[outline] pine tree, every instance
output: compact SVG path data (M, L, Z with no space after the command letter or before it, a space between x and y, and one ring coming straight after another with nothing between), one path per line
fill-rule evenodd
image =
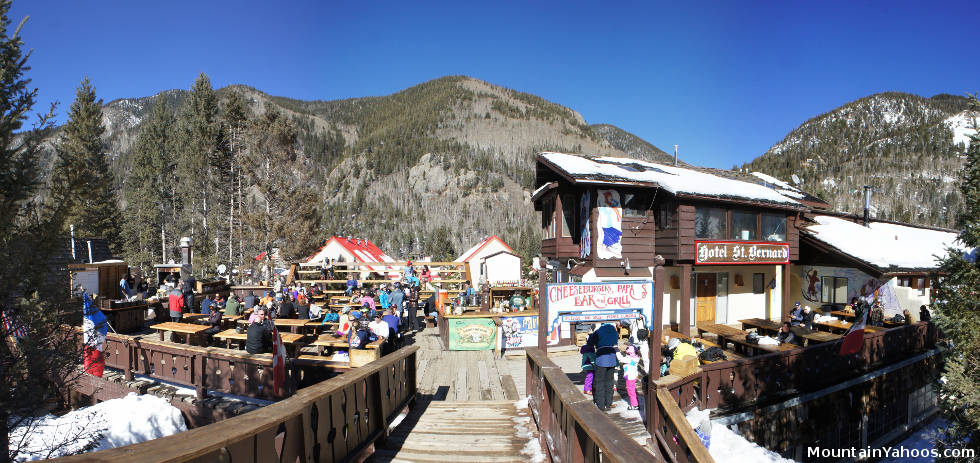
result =
M105 129L103 125L102 100L96 99L95 90L87 76L76 90L76 98L70 107L69 116L56 147L58 159L53 170L51 181L51 199L57 203L66 205L66 224L74 224L76 235L105 238L114 252L121 250L120 216L113 177L107 158L103 136Z
M451 261L456 258L456 251L452 242L449 229L445 226L439 226L432 231L426 241L426 250L427 254L431 254L434 261Z
M175 208L171 183L173 179L173 148L170 140L174 123L174 119L162 95L156 98L149 118L142 126L132 153L133 164L125 184L127 204L124 226L126 241L126 256L129 263L148 272L154 263L163 263L165 255L177 239L175 231L171 227L170 214Z
M23 442L9 442L9 430L19 426L31 426L37 415L48 412L42 407L59 398L59 390L77 378L78 341L71 330L62 329L63 324L72 323L66 299L67 278L52 278L50 264L53 253L68 237L62 233L64 204L41 204L35 199L41 186L40 145L44 131L49 129L54 106L32 127L24 126L36 102L37 90L29 87L30 81L24 77L28 56L22 52L23 43L18 34L24 22L10 34L10 0L0 0L0 99L3 103L0 107L0 263L0 310L26 331L27 336L10 343L11 333L0 326L0 447L7 449L0 461L10 461L19 458ZM63 436L61 443L55 443L54 448L64 445L71 436Z
M297 130L295 124L276 110L271 109L251 124L248 156L243 159L244 167L260 197L245 215L246 232L254 239L253 252L270 252L277 247L281 258L288 262L307 256L320 240L320 218L316 192L309 187L309 169L297 155Z
M951 425L939 440L938 445L941 451L945 449L970 448L980 454L980 363L977 358L980 353L980 259L976 258L980 250L980 136L974 135L968 151L961 188L966 208L960 218L962 229L958 241L973 254L966 255L962 250L950 249L949 255L941 263L940 272L945 275L936 286L936 296L937 322L952 346L946 358L944 377L939 396L944 415ZM980 110L980 104L975 95L971 100L973 109ZM945 461L967 461L953 459Z
M180 114L178 137L180 145L177 169L185 218L189 223L189 234L193 241L195 274L212 274L220 259L219 252L222 242L227 243L228 235L225 224L229 213L228 198L231 194L230 157L219 117L218 98L206 74L201 73L194 83Z
M245 238L242 232L244 201L244 189L248 185L243 185L242 158L247 148L247 133L249 122L249 112L243 97L237 92L232 91L224 107L223 120L231 161L231 173L232 189L229 201L229 227L228 260L241 268L244 264L244 246Z

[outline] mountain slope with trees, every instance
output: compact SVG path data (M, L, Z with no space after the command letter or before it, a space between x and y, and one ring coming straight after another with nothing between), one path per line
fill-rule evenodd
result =
M498 234L527 257L537 252L540 241L536 215L527 203L533 184L535 154L543 149L631 157L667 162L670 157L654 146L618 128L602 124L591 126L575 111L535 96L462 76L449 76L423 83L391 95L328 101L309 101L273 96L240 84L213 90L202 74L189 90L168 90L151 97L113 100L103 107L104 140L126 231L124 257L142 266L176 257L177 239L184 234L194 237L197 264L210 269L221 263L241 265L268 247L281 248L270 234L295 230L288 221L296 220L317 230L298 233L299 248L290 249L288 259L302 257L302 250L331 235L369 238L395 256L452 255L488 235ZM272 216L258 217L269 197L288 190L278 214L270 205ZM49 133L46 146L55 146L65 132L60 128ZM54 150L48 148L45 163L54 164ZM288 153L270 151L270 141Z
M953 228L964 203L957 182L968 143L968 120L971 116L967 98L944 94L928 98L905 93L889 92L872 95L844 105L806 121L761 156L740 167L752 171L760 171L788 181L796 177L801 188L826 200L837 210L859 213L863 212L863 185L873 186L872 215L876 217Z

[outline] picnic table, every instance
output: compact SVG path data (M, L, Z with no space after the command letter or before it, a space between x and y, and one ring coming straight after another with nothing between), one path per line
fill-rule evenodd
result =
M812 342L814 344L834 341L841 338L837 335L826 332L813 330L800 326L792 326L791 331L797 336L804 339L807 345ZM778 333L781 327L781 323L769 320L757 318L740 320L744 331L749 328L755 328L761 334L770 335L774 335Z
M184 313L181 318L182 322L192 323L202 319L207 319L208 315L207 314L191 313Z
M235 329L228 329L214 335L215 338L226 342L226 347L231 348L232 341L239 341L242 349L244 348L244 344L247 339L247 333L240 333ZM292 357L298 349L300 343L304 337L303 335L290 333L280 333L281 340Z
M693 338L678 332L671 330L664 330L663 333L662 344L667 346L667 338L674 338L685 339L694 342L699 342L706 348L716 347L724 349L721 345L703 338ZM742 356L730 350L726 350L724 352L729 361L742 358ZM701 364L707 364L716 363L719 361L707 361L701 360Z
M317 348L318 355L323 355L325 348L336 349L347 349L349 354L350 366L355 367L360 366L369 362L380 358L381 352L382 341L374 341L369 343L362 349L350 349L349 343L346 336L336 336L333 334L325 334L319 336L315 341L309 344Z
M164 332L168 331L185 335L186 343L191 344L192 339L200 334L210 328L207 326L188 323L164 322L152 326L153 329L159 332L160 341L164 341Z
M826 331L833 333L845 333L854 323L838 320L831 320L829 321L820 322L814 321L814 326ZM864 328L868 331L875 331L882 330L885 328L868 325Z
M720 324L704 323L697 325L698 333L703 336L703 333L708 332L716 335L722 348L726 347L728 342L733 343L735 352L751 356L759 351L774 352L793 350L799 348L796 344L782 343L777 345L761 344L755 344L747 342L746 337L748 333L739 329Z
M856 316L855 312L848 310L839 310L837 311L831 311L830 314L831 315L839 317L843 320L850 321L854 320ZM887 318L883 320L883 326L887 328L902 326L905 322L896 322Z

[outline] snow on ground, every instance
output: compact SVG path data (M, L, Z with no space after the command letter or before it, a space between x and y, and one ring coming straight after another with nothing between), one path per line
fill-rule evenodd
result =
M528 406L528 397L514 402L515 407L520 411L524 411L527 415L513 418L516 436L527 440L521 451L522 456L526 458L528 462L535 463L542 463L549 460L539 441L530 430L531 426L531 412Z
M813 219L818 223L808 227L805 231L819 240L873 265L885 268L892 266L903 268L934 268L937 264L937 257L946 256L948 247L953 246L960 247L955 233L887 223L872 222L868 228L858 223L831 216L817 216Z
M921 454L924 449L928 454L930 449L934 449L937 434L949 424L941 418L936 418L924 426L901 442L890 446L894 450L904 449L909 451L918 450L917 454ZM910 452L908 457L892 457L883 459L878 463L931 463L936 460L931 456L919 457L912 457Z
M792 460L784 458L776 453L749 441L724 425L709 420L710 426L710 441L709 452L717 462L742 462L765 463L796 463ZM687 419L693 428L698 429L708 418L710 410L701 411L697 408L693 408L687 414Z
M31 461L77 453L91 447L91 451L101 450L133 444L182 432L187 429L182 413L165 399L156 396L131 393L125 397L106 401L95 405L79 409L59 417L50 414L37 422L27 435L27 444L18 460ZM11 442L13 446L25 436L24 426L11 431ZM66 442L65 447L55 454L49 454L47 448Z
M973 121L969 120L971 115L970 111L964 111L944 120L944 122L953 132L954 137L953 144L963 144L965 148L969 147L971 140L970 135L976 134L975 125L980 125L980 117L973 115Z

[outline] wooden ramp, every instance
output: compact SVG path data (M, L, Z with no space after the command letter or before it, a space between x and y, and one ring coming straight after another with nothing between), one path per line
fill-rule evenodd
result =
M445 462L483 463L544 461L536 430L527 407L519 405L527 402L499 401L474 401L460 402L435 400L419 404L392 433L383 445L379 446L368 462L424 462L428 463Z

